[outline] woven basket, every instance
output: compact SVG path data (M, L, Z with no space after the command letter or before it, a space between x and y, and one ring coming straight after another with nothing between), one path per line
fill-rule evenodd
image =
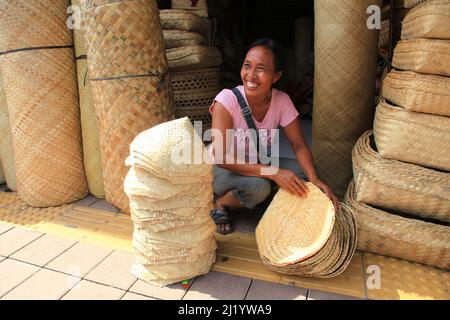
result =
M166 50L167 57L170 70L173 71L188 70L215 67L219 66L222 62L220 51L216 47L198 46L189 46L185 47L181 47Z
M409 11L403 22L401 36L403 40L419 38L450 39L450 2L447 0L433 0L422 4Z
M379 210L357 201L352 183L346 196L345 202L355 214L358 228L358 250L389 256L411 261L429 265L448 270L450 269L450 227L406 218Z
M8 187L12 190L16 191L16 178L14 164L14 154L13 150L10 125L7 106L6 99L3 90L3 84L2 79L0 74L0 167L1 171L0 180L2 183L6 181Z
M187 31L175 30L163 30L164 41L166 45L166 49L188 46L202 45L206 45L207 43L206 39L200 33Z
M85 37L87 41L89 72L90 76L95 110L98 122L105 191L107 200L124 211L129 213L129 201L123 189L123 184L127 171L125 160L129 153L129 146L136 135L145 130L173 118L173 106L167 62L164 52L164 42L156 2L148 0L120 1L97 0L93 3L83 0L85 8L83 14L86 27Z
M359 139L354 148L352 155L355 186L354 191L356 199L361 202L408 213L423 217L450 222L450 174L394 160L383 159L372 147L371 140L373 133L369 130Z
M313 136L312 151L316 167L319 175L324 182L328 184L339 198L343 198L352 175L351 160L351 151L356 141L366 130L371 128L374 111L375 82L376 78L377 49L379 37L379 30L368 30L367 25L367 15L366 10L369 5L381 5L381 1L374 1L366 0L357 2L349 0L339 1L318 0L314 2L315 6L315 66L313 128Z
M198 32L202 34L204 37L208 37L208 23L202 18L193 12L189 12L184 10L160 10L160 14L161 24L163 29L172 30L178 30Z
M391 106L384 99L377 108L374 124L374 130L376 145L382 157L388 159L398 160L447 171L450 171L450 163L449 159L450 151L450 118L441 116L431 115L413 112L409 112L400 107Z
M420 39L415 39L411 40L399 41L394 51L392 65L398 69L423 73L450 76L450 40Z
M407 8L412 8L425 2L430 1L428 0L403 0L404 2L404 6Z

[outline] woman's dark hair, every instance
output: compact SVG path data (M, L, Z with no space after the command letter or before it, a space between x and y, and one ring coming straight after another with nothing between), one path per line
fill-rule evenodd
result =
M285 53L284 49L279 43L272 39L268 38L261 38L252 42L248 47L246 51L247 52L253 48L258 46L262 46L270 50L273 54L276 71L284 71L285 65Z

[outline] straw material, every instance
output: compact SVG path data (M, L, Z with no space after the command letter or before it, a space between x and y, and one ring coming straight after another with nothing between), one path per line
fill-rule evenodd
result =
M89 72L91 83L95 110L98 122L105 191L107 200L124 211L129 213L129 201L123 190L123 184L127 171L125 160L129 152L129 146L136 135L145 130L173 118L173 107L167 61L164 52L164 42L156 2L148 0L124 1L94 0L84 0L83 18L86 25L85 37L87 41Z
M366 10L369 5L381 5L381 1L374 0L354 1L349 0L339 1L318 0L314 2L315 6L315 55L314 112L312 153L318 173L322 180L330 186L335 194L340 198L344 196L352 174L351 161L351 151L356 141L366 129L370 129L373 121L375 88L373 84L376 79L377 47L379 38L379 30L368 30L367 25L367 15Z
M87 51L84 38L84 29L83 20L80 21L81 29L73 29L73 38L75 51L75 55L77 59L80 57L85 56ZM81 14L82 6L81 0L71 0L72 7L73 6L78 6Z
M394 160L383 159L372 147L373 132L368 131L357 142L352 152L355 187L354 191L356 200L365 203L416 215L421 217L435 219L450 222L450 174Z
M198 32L199 33L206 37L208 36L208 24L205 19L202 18L195 13L184 10L160 10L160 16L162 28L168 30L178 30Z
M181 47L185 46L202 45L206 45L207 43L205 37L199 33L195 32L175 30L163 30L164 41L166 45L166 49Z
M388 100L410 111L446 116L450 116L450 78L441 76L420 74L413 72L407 72L393 71L388 74L383 83L382 96Z
M404 7L408 8L412 8L428 1L430 0L403 0L404 2Z
M201 0L195 1L195 5L194 5L192 0L173 0L171 1L172 5L172 9L179 9L187 11L191 11L196 14L202 17L208 17L208 11L207 0Z
M450 163L449 159L450 151L450 118L441 116L431 115L414 112L409 112L400 107L391 106L383 99L377 108L374 124L374 130L376 145L382 157L388 159L393 159L447 171L450 171Z
M423 73L450 76L450 40L412 39L414 40L409 40L399 41L394 51L392 65L398 69Z
M422 221L414 219L409 219L393 214L388 213L357 201L353 185L351 183L346 197L345 202L355 214L358 228L358 244L357 249L360 250L393 257L429 265L448 270L450 269L450 227Z
M16 178L14 164L14 154L13 150L10 125L7 106L6 99L3 90L3 84L2 79L0 74L0 169L2 169L0 175L0 182L6 182L8 187L12 190L16 191Z
M175 71L206 68L215 67L219 66L222 62L220 51L215 47L200 46L190 46L168 49L166 52L170 70Z
M446 0L433 0L422 4L409 11L403 22L401 36L403 40L419 38L450 39L450 1Z

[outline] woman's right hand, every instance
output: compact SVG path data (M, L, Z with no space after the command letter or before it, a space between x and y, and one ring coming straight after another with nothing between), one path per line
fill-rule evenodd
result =
M293 171L284 169L279 169L277 173L272 176L272 180L281 188L289 192L294 195L301 197L306 197L309 190L302 179L299 178Z

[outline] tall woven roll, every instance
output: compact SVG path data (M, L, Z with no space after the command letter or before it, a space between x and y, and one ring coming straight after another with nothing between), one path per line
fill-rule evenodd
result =
M79 112L72 35L66 25L68 0L12 0L0 2L0 38L1 68L10 121L13 144L18 194L29 205L39 207L56 206L82 198L88 193L82 158Z
M381 1L375 0L364 0L358 1L346 0L340 1L316 0L315 5L315 72L312 152L319 176L331 187L336 195L342 199L352 175L351 151L354 144L364 131L371 128L375 107L375 90L377 51L379 31L375 29L370 31L367 26L368 15L366 12L369 5L381 5Z
M106 197L108 201L125 212L129 212L129 201L124 192L123 183L128 170L125 166L125 160L129 153L129 146L136 135L145 130L173 118L173 105L167 61L164 51L164 43L158 10L155 1L147 0L124 1L94 0L82 0L83 10L83 18L86 29L85 35L90 76L95 110L98 122L102 163Z
M3 167L3 172L4 176L2 180L0 176L0 182L7 182L8 187L12 190L16 190L16 180L14 164L14 156L12 144L11 131L6 100L3 90L3 86L1 74L0 75L0 164L1 162L0 168Z

